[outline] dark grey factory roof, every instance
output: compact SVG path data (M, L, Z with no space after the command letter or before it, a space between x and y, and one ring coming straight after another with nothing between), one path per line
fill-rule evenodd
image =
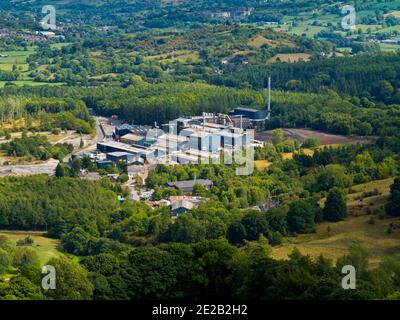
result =
M199 179L195 180L191 180L175 182L170 182L166 184L171 187L175 187L179 189L189 189L194 187L196 185L194 184L199 184L205 187L211 187L213 186L213 182L210 180L202 179Z
M135 128L131 125L127 124L123 124L116 127L117 130L126 129L131 129Z
M127 130L133 134L138 134L136 135L145 134L152 128L148 126L141 126L135 125L123 124L121 125L116 127L116 131L118 131Z

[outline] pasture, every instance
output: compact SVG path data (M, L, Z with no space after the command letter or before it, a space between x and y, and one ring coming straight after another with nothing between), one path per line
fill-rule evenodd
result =
M14 66L21 72L25 72L28 71L29 67L27 63L27 57L28 57L36 51L35 47L27 47L29 48L25 51L21 50L22 51L1 51L0 54L6 57L0 57L0 70L5 71L12 71Z
M30 80L18 80L16 81L0 81L0 88L3 88L7 83L11 83L19 87L28 86L60 86L65 84L63 83L55 83L41 82L37 82Z
M400 260L400 248L399 244L400 236L400 230L397 229L388 235L387 231L390 224L400 225L400 218L385 219L381 220L376 218L374 224L369 224L370 216L350 217L344 221L336 223L322 223L318 225L314 234L302 235L295 237L287 237L282 245L273 247L272 254L273 258L286 260L295 247L303 254L309 255L314 258L318 258L321 254L335 262L341 257L347 253L350 245L355 244L360 244L364 245L369 249L370 255L370 267L372 268L377 266L383 257L390 256Z
M288 129L284 129L284 138L295 140L301 143L310 138L316 138L320 145L336 145L354 143L365 143L370 141L370 138L363 137L357 136L348 136L332 134L322 132L314 130L306 129L294 129L290 128ZM260 133L256 133L256 139L262 141L271 141L273 130L268 130Z
M302 235L295 237L286 237L282 245L274 247L272 256L277 259L287 259L295 247L303 254L316 258L322 254L334 262L339 258L346 254L350 245L355 244L360 244L364 245L369 249L370 255L370 267L373 268L377 266L383 257L390 256L400 260L400 218L384 218L382 206L386 203L390 190L390 186L393 182L392 178L383 180L375 181L351 187L347 203L349 213L349 217L343 221L336 223L323 222L316 226L316 232L312 234ZM362 195L378 189L379 194L362 198ZM387 233L390 225L395 226L391 233Z
M280 40L278 41L265 38L264 36L259 35L249 40L248 45L253 48L259 50L263 45L267 45L268 47L275 48L281 46L285 46L289 47L294 48L295 46L292 42L284 40Z
M165 54L150 56L145 57L145 61L156 61L160 62L169 63L174 61L177 60L181 63L187 63L189 59L195 62L201 61L200 60L199 54L195 51L183 50L178 50L173 52Z
M52 257L58 256L62 254L58 249L60 244L58 240L52 239L45 237L43 232L27 231L0 231L0 236L3 236L7 238L7 240L15 244L19 240L21 240L29 236L33 239L34 242L32 246L28 246L31 248L38 254L41 265L45 265Z
M268 63L283 62L289 63L293 63L301 61L305 61L306 62L310 60L310 54L304 53L292 53L290 54L278 54L268 60Z
M267 160L256 160L254 161L256 169L261 171L267 169L271 166L272 163Z

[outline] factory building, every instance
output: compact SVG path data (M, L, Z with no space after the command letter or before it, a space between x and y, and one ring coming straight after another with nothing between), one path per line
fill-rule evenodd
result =
M113 166L114 163L112 161L108 160L99 160L101 161L97 161L96 164L99 169L104 169L108 167Z
M115 127L115 133L117 141L113 140L102 141L97 144L97 150L104 155L105 160L97 165L104 167L111 164L143 165L145 163L160 163L165 162L177 164L219 163L222 149L238 149L252 144L254 140L249 131L243 129L243 115L240 116L240 127L235 126L230 117L223 114L203 114L203 116L188 118L179 118L164 126L164 131L157 128L150 129L146 127L131 126L126 124ZM237 108L235 112L242 112L247 116L257 119L265 115L264 111L251 109Z
M266 110L260 110L248 108L236 108L230 112L229 115L232 116L241 116L245 119L248 119L253 122L262 122L267 120L268 118L268 111Z
M131 145L140 145L145 139L145 137L139 135L128 133L128 134L121 136L119 140L122 144L123 143Z
M221 131L218 135L220 138L220 144L222 148L236 148L244 146L243 142L246 141L244 137L245 136L244 134L236 133L228 131Z
M220 141L220 137L214 133L209 132L205 131L198 131L192 134L189 136L190 142L189 147L192 149L213 153L217 152L221 146Z
M151 127L145 126L135 126L127 124L122 124L124 125L117 126L115 129L115 136L120 137L121 137L128 134L132 134L142 136L146 136Z
M181 118L183 117L176 119L168 123L163 125L162 128L165 132L173 134L180 135L181 131L192 126L201 124L199 120L190 118Z
M112 152L107 154L107 159L115 163L120 164L120 163L129 164L134 160L135 156L135 155L130 153L124 152Z
M172 153L180 151L188 147L188 140L186 137L173 134L165 134L159 137L158 137L156 142L150 147L150 149L155 151L155 155L156 157L160 157L172 154Z
M125 144L118 142L112 141L109 141L105 142L99 142L97 145L97 150L98 150L104 153L124 152L127 153L135 155L133 156L138 156L144 158L142 159L146 159L153 156L152 154L152 150L147 149L147 148L135 146L135 147Z

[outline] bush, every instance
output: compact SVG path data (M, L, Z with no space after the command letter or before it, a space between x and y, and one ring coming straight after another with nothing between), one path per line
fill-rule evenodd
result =
M293 233L310 233L315 231L315 218L319 213L320 209L318 205L314 202L309 200L302 199L291 203L289 210L287 214L287 220L289 231Z
M129 181L129 177L128 175L124 173L125 174L121 174L118 178L118 182L123 183L127 183L125 182Z
M305 148L313 148L318 147L319 143L317 139L314 136L313 138L309 138L304 141L302 145Z
M28 236L23 239L18 240L16 243L17 246L32 246L34 244L34 240L29 236Z

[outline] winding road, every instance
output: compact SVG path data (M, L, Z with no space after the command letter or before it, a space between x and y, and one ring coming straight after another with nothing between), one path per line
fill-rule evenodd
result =
M97 146L97 143L104 140L105 136L103 130L102 130L100 121L101 117L96 116L92 116L95 121L96 125L96 135L94 139L85 147L82 149L78 151L74 151L74 153L83 153L89 151L95 150ZM63 159L63 162L67 164L68 163L70 162L72 155L73 154L70 154Z

